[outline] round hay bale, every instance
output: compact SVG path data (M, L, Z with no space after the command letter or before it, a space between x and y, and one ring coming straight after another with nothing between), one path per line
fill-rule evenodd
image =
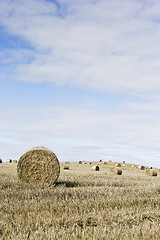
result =
M114 175L122 175L122 170L121 169L116 167L117 168L112 168L110 169L110 173Z
M153 169L147 169L146 171L146 175L149 176L157 176L157 171Z
M54 182L58 179L60 172L60 165L58 160L56 156L53 152L48 149L44 147L34 147L24 153L20 158L17 165L17 172L19 180L26 183L46 184L50 185L56 183Z
M7 159L6 162L8 163L12 163L12 159Z
M104 165L107 165L107 162L104 162Z
M17 160L13 160L13 163L17 163Z
M82 161L79 161L78 164L82 164Z
M70 162L66 161L65 164L70 164Z
M122 164L118 163L117 162L116 167L121 167L121 165Z
M2 163L2 159L0 159L0 163Z
M100 162L104 161L100 159L99 162Z
M138 169L143 170L145 170L145 167L143 166L138 166Z
M97 164L96 166L92 166L92 170L95 171L99 171L99 166Z

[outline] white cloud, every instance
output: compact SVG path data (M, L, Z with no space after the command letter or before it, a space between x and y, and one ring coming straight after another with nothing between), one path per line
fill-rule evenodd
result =
M132 1L126 0L122 2L118 0L110 1L59 1L62 7L58 10L56 5L52 2L42 0L22 1L8 1L1 0L0 21L6 28L9 33L21 36L29 41L35 48L33 60L29 63L16 64L15 75L15 80L33 82L52 81L58 84L68 84L72 86L80 86L99 89L111 92L122 92L130 94L142 94L147 95L160 89L160 85L159 80L160 70L159 66L160 62L160 47L159 43L160 39L159 29L160 29L158 10L160 7L159 1Z

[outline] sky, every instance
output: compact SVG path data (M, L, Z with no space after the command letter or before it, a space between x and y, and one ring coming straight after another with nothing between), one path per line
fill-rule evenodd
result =
M54 152L60 161L77 161L81 160L92 161L103 160L122 161L156 167L160 167L160 24L160 2L155 0L58 0L0 0L0 157L4 161L9 158L18 159L28 149L35 146L45 146Z

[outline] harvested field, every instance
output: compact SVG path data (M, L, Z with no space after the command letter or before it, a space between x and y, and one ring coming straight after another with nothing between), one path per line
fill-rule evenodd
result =
M16 164L12 164L4 163L0 164L0 239L5 240L28 240L41 240L45 239L56 240L73 240L77 239L86 240L120 240L127 240L129 239L142 240L160 239L160 233L159 229L160 223L160 205L159 201L160 195L160 173L158 172L157 177L147 176L145 172L135 168L124 167L122 176L114 175L110 176L110 170L114 165L102 165L99 171L92 171L90 164L83 165L76 162L70 162L70 171L62 170L55 186L43 186L34 184L19 183L16 170ZM97 163L92 162L93 165L99 164Z

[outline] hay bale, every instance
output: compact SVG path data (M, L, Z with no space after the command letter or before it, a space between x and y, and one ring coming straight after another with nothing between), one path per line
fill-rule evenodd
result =
M118 163L117 162L116 167L121 167L121 165L122 164Z
M78 164L82 164L82 161L79 161Z
M142 166L138 166L138 169L143 170L145 170L145 168L142 164Z
M59 162L56 156L53 152L48 149L44 147L34 147L24 153L20 158L17 165L17 172L19 180L26 183L49 184L48 185L54 184L57 179L58 179L60 172L60 167Z
M110 163L113 161L109 160L107 161Z
M92 166L92 170L95 171L99 171L99 166L97 164L96 166Z
M65 164L70 164L70 162L66 161Z
M157 176L157 171L153 169L147 169L146 171L146 175L149 176Z
M12 159L8 159L7 158L6 163L12 163Z
M102 162L101 158L99 161L100 162Z
M17 160L13 160L13 163L17 163Z
M110 169L110 173L113 175L122 175L122 170L120 168L116 167L117 168L112 168Z
M1 158L0 161L1 164L3 162Z
M107 162L104 162L104 165L107 165Z
M122 161L122 163L125 163L125 161Z

